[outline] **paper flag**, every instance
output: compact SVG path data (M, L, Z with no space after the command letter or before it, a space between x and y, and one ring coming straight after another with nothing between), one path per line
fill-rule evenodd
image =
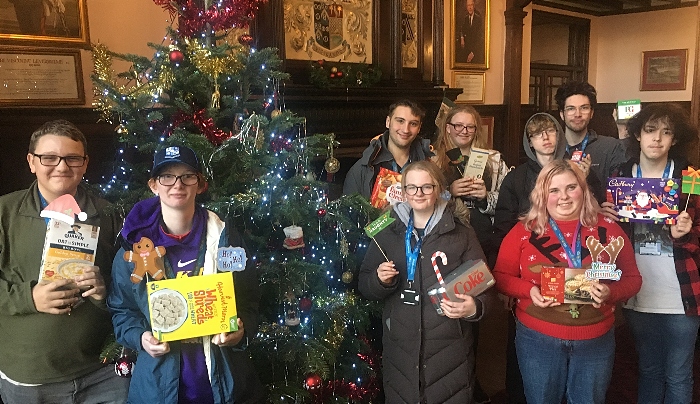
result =
M687 170L682 171L683 178L682 179L682 192L686 194L691 194L700 195L700 170L696 170L689 166Z
M371 238L374 238L378 233L389 225L397 219L390 217L391 210L388 210L378 218L366 226L365 229L366 234Z

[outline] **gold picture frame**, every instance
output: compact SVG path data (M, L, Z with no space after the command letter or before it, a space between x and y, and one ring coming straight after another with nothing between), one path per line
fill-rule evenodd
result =
M75 105L85 105L85 93L83 83L82 65L80 49L28 48L13 47L9 48L2 47L0 51L0 83L5 83L0 88L0 106Z
M451 17L450 26L449 51L452 69L464 69L485 70L489 68L490 5L490 0L451 0Z
M460 88L464 91L456 97L455 103L460 104L483 104L485 101L485 72L464 72L452 71L452 86L455 88Z
M87 10L87 0L0 0L0 45L20 45L40 46L77 47L88 48L90 44Z
M344 62L373 64L373 54L374 16L375 0L351 1L338 2L331 0L283 0L284 22L284 52L286 60L331 60Z

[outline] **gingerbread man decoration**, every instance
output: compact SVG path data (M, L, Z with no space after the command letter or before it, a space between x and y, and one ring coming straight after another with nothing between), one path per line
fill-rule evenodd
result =
M166 251L164 247L160 246L155 247L153 241L146 237L142 237L138 242L133 244L133 250L124 253L124 259L128 262L133 262L135 266L130 278L133 283L137 284L142 281L145 274L147 273L152 276L156 281L164 278L164 273L162 263L162 258Z

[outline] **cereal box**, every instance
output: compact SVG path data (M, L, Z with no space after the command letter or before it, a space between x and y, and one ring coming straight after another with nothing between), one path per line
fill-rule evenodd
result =
M238 329L233 277L232 272L224 272L211 275L195 276L189 277L185 275L172 279L148 282L147 286L150 317L153 334L159 341L172 341L217 334L223 332L232 332Z
M679 201L681 191L679 187L680 181L676 179L615 177L608 179L607 192L607 201L615 205L621 222L640 222L660 224L675 224L676 218L679 213Z
M40 272L39 280L47 280L72 279L84 273L85 267L94 265L99 233L99 227L78 222L71 224L55 219L50 219L47 228Z
M378 209L382 209L389 205L393 205L399 202L405 201L401 187L401 174L391 170L382 167L377 175L370 199L371 205Z

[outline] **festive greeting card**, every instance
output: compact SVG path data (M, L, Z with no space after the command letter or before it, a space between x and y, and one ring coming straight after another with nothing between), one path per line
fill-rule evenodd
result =
M619 177L608 179L607 194L607 201L615 205L617 211L621 221L626 222L638 222L675 224L675 219L679 213L680 187L680 180L676 179L644 178L634 178Z

